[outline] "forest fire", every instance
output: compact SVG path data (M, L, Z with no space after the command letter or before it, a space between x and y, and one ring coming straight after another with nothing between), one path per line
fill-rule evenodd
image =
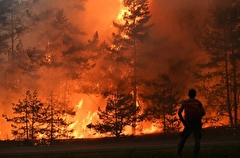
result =
M119 12L116 18L117 21L124 22L124 15L129 13L128 9L125 7L124 8L123 1L124 0L119 0L120 5L119 9L120 7Z
M183 128L177 116L178 104L186 97L188 88L196 87L199 97L207 111L207 115L203 119L203 128L225 125L233 126L239 124L239 76L238 71L239 65L238 50L218 50L224 47L210 48L206 43L214 45L216 41L210 41L211 32L203 32L207 30L218 30L219 40L223 37L231 38L230 34L237 30L229 31L227 35L221 28L213 28L219 25L209 26L213 22L219 17L207 12L211 6L209 2L185 0L184 2L177 2L138 0L128 1L122 0L76 1L72 0L60 2L56 5L54 0L30 1L20 1L0 0L3 21L0 20L0 46L0 80L1 106L0 111L3 116L0 121L0 139L51 139L82 138L93 138L109 136L138 135L159 132L178 132ZM211 15L210 21L207 29L203 28L204 21ZM223 48L229 49L229 45L237 45L237 43L230 43ZM218 64L212 63L211 59L216 59ZM13 8L8 11L3 8ZM224 41L235 41L227 39Z
M82 98L79 103L76 106L77 110L76 111L76 115L74 121L74 122L69 128L74 130L73 135L76 138L91 138L100 137L100 135L91 133L92 132L88 129L87 128L87 124L88 124L97 120L98 120L97 113L97 111L88 111L82 110L83 104L84 104L84 100ZM82 113L82 111L86 112L87 113Z
M82 109L84 105L84 99L81 99L77 105L76 106L76 115L73 119L74 123L69 126L69 128L74 130L73 133L74 138L98 138L108 136L112 136L108 134L100 134L87 128L87 125L91 123L96 122L99 120L98 113L97 115L98 111L96 109L87 111ZM149 121L144 121L146 122L139 123L138 132L136 133L137 135L153 133L160 132L161 130L160 128L153 123ZM132 128L133 127L129 126L124 129L124 135L132 135Z

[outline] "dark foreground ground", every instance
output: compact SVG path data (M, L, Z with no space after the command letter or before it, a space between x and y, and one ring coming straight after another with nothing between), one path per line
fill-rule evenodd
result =
M32 157L36 158L45 157L87 157L85 158L94 157L139 157L168 157L170 158L175 156L178 140L179 142L180 137L178 133L174 134L153 134L131 137L124 137L119 139L118 141L114 138L88 139L83 139L63 140L56 142L49 146L45 145L31 146L33 145L23 145L22 143L13 141L4 141L0 142L0 157L25 157L23 158ZM233 128L227 127L219 127L215 128L210 128L204 129L204 133L203 138L201 142L201 152L205 152L204 157L217 157L221 158L238 157L240 158L240 127ZM194 144L192 134L187 142L184 150L186 157L191 157L191 154L187 154L192 152L193 142ZM206 152L210 152L207 155Z

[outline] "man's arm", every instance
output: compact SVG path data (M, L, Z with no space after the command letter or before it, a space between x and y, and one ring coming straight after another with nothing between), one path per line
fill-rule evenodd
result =
M204 110L203 106L201 106L202 116L202 117L206 115L205 108Z
M178 115L181 122L182 122L184 126L186 126L186 122L183 117L182 114L184 107L185 106L181 105L179 110L178 111Z
M204 108L201 102L199 101L201 108L201 115L202 117L206 115L205 109Z

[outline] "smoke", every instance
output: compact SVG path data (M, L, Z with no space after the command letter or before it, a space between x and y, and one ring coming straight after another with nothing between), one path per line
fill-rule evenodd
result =
M203 23L204 19L208 12L207 12L209 1L194 1L188 0L174 1L156 0L152 0L150 4L150 10L152 14L151 21L155 24L152 30L152 36L162 41L159 47L159 52L161 56L162 63L164 63L165 73L170 75L174 82L176 82L180 87L180 92L182 91L186 94L187 89L195 85L192 77L188 70L195 64L201 60L202 60L202 52L196 43L198 39L198 29L200 29Z
M173 81L180 85L180 89L183 94L187 94L186 92L194 83L188 71L189 66L193 65L203 58L200 58L202 52L198 47L196 43L197 33L197 28L201 27L205 16L207 15L207 10L209 1L204 1L182 0L177 1L169 0L150 0L149 7L152 17L150 23L155 23L151 31L151 35L153 39L154 51L158 52L157 61L153 62L151 60L156 60L154 56L147 62L158 71L169 75ZM108 43L114 28L113 30L112 22L116 19L121 7L120 0L105 0L71 1L67 0L63 1L49 0L41 0L33 6L26 7L27 10L32 11L30 15L36 15L42 12L54 8L64 9L67 16L71 22L80 27L82 31L86 32L86 36L83 36L83 41L85 40L91 39L95 32L98 31L101 41L106 40ZM42 78L45 82L38 83L39 87L34 88L40 88L45 93L50 93L48 89L54 89L61 80L61 71L55 72L48 69L42 69L41 72ZM9 114L11 113L11 102L17 103L18 99L23 98L24 93L27 89L24 86L22 91L13 96L4 95L9 92L0 87L1 97L1 108L0 113ZM27 34L22 42L26 48L39 44L47 44L45 43L40 43L37 36L42 30L47 29L50 25L50 20L48 24L40 25L37 28L33 33ZM0 131L2 131L0 138L7 138L10 134L10 130L4 131L3 126L1 126ZM73 102L75 104L82 99L76 96ZM44 97L48 94L40 94L40 97ZM98 109L96 107L99 103L95 103L94 109ZM3 120L0 120L0 122L2 125ZM93 109L88 107L88 110Z
M112 29L112 23L116 18L120 10L120 1L118 0L88 0L85 6L85 12L81 16L83 17L77 21L82 24L84 31L85 29L89 36L88 36L90 39L92 35L98 30L101 40L106 40L111 37Z

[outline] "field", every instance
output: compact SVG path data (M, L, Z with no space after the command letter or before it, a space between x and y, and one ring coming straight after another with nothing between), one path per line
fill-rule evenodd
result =
M13 158L60 158L113 158L119 158L176 158L176 149L179 138L179 134L160 134L155 134L131 137L132 136L120 138L117 142L117 140L113 138L89 139L83 139L63 140L56 142L52 145L48 146L34 146L20 145L19 142L10 141L6 141L0 142L0 157ZM202 145L200 153L200 157L207 158L240 158L240 127L233 128L225 127L218 127L216 128L210 128L204 129L204 135L200 145ZM191 135L186 144L183 154L185 158L191 158L193 154L193 139Z

